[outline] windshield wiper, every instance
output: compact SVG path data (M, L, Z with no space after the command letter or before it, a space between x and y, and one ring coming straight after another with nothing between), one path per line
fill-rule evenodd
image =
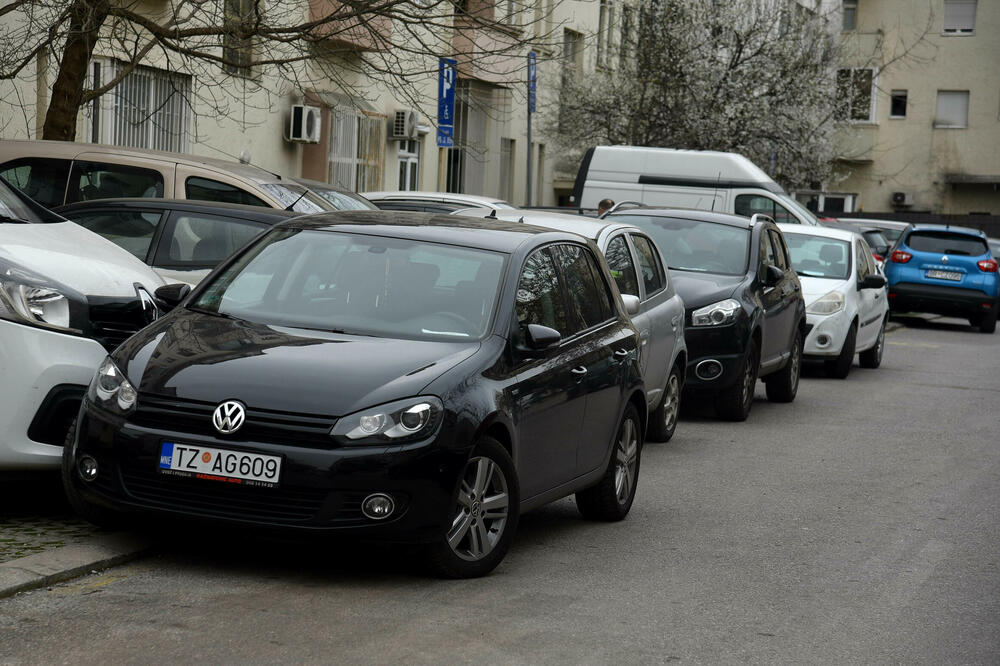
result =
M4 215L0 215L0 223L13 223L30 224L31 222L27 220L19 218L12 217Z

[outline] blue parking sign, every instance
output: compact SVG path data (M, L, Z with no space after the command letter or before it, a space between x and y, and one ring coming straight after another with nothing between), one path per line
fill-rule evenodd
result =
M437 131L437 147L449 148L454 147L453 132L453 126L449 126L439 125Z
M437 121L439 125L454 126L455 89L457 78L457 60L440 57L439 70L439 92L438 115Z

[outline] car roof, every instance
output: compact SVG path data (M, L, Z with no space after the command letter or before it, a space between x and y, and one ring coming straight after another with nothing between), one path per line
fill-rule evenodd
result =
M468 194L428 191L375 191L373 192L362 192L361 195L370 200L390 199L420 201L435 201L479 204L488 206L497 203L509 206L514 205L499 198Z
M609 220L622 215L635 214L659 217L694 220L715 223L744 228L752 228L751 219L743 216L732 214L694 209L668 208L636 207L638 208L621 209L605 216L603 220Z
M456 210L454 215L465 215L478 218L487 218L533 225L578 234L597 241L604 232L620 229L627 229L646 234L633 224L611 221L579 215L537 210L478 208Z
M973 236L985 239L987 235L982 230L959 226L941 225L927 224L914 225L913 231L953 232L965 235Z
M850 242L860 235L854 229L840 229L828 227L816 227L808 225L781 223L777 223L777 227L784 233L788 233L814 236L846 241Z
M221 214L225 213L251 219L272 219L279 220L299 216L302 212L256 206L223 202L182 199L166 199L145 197L121 198L97 199L68 204L52 209L64 214L71 213L75 211L110 208L172 210Z
M351 232L365 234L373 234L444 243L467 247L510 253L533 238L547 235L546 241L566 240L580 242L587 242L582 235L519 223L423 212L384 210L361 210L319 213L302 216L283 223L280 227Z
M131 155L191 165L207 165L258 182L271 182L288 180L279 175L256 166L225 159L155 150L98 144L43 140L11 140L0 142L0 155L3 155L3 143L12 146L23 145L25 149L23 157L57 157L67 159L73 159L82 154L105 154L118 156Z

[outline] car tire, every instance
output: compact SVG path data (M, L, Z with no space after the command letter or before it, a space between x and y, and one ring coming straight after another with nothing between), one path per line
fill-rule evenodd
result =
M502 561L514 537L519 519L520 496L517 475L509 454L497 440L486 435L478 440L456 484L446 530L438 540L428 545L425 552L427 564L434 575L444 578L473 578L487 575Z
M682 394L682 370L675 365L672 369L668 377L663 397L659 405L652 414L649 426L649 437L650 441L666 442L671 439L675 431L679 414Z
M885 331L887 322L887 318L882 320L881 327L875 345L871 348L859 353L859 362L862 367L872 369L878 368L881 364L884 352L885 340Z
M634 405L628 404L616 434L608 466L598 483L591 487L576 493L575 499L579 511L584 518L610 522L622 520L627 516L634 500L640 467L643 438L641 424L638 412Z
M797 330L789 359L781 370L765 378L765 385L768 401L787 403L795 400L800 379L803 342L802 332Z
M733 385L716 395L716 409L719 416L725 420L734 421L745 421L749 414L753 403L759 365L759 352L756 344L751 341L740 372L740 376Z
M78 418L74 418L71 422L64 441L61 463L61 476L65 494L72 509L79 515L89 522L99 527L110 530L116 530L127 526L126 515L122 513L91 503L84 499L77 489L73 477L76 473L74 462L76 448L75 443Z
M982 315L979 324L979 328L980 332L990 334L994 333L997 324L998 314L998 309L1000 306L994 305L989 312Z
M826 374L832 378L843 379L847 378L850 372L854 361L857 333L857 324L853 322L844 341L840 355L835 359L825 361L825 366Z

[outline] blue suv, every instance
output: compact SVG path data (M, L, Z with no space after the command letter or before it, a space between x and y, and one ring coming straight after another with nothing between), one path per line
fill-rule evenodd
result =
M889 287L890 309L895 312L919 311L966 318L984 333L994 333L1000 304L1000 280L997 261L991 257L985 234L977 230L959 227L921 225L909 230L900 238L884 268Z

